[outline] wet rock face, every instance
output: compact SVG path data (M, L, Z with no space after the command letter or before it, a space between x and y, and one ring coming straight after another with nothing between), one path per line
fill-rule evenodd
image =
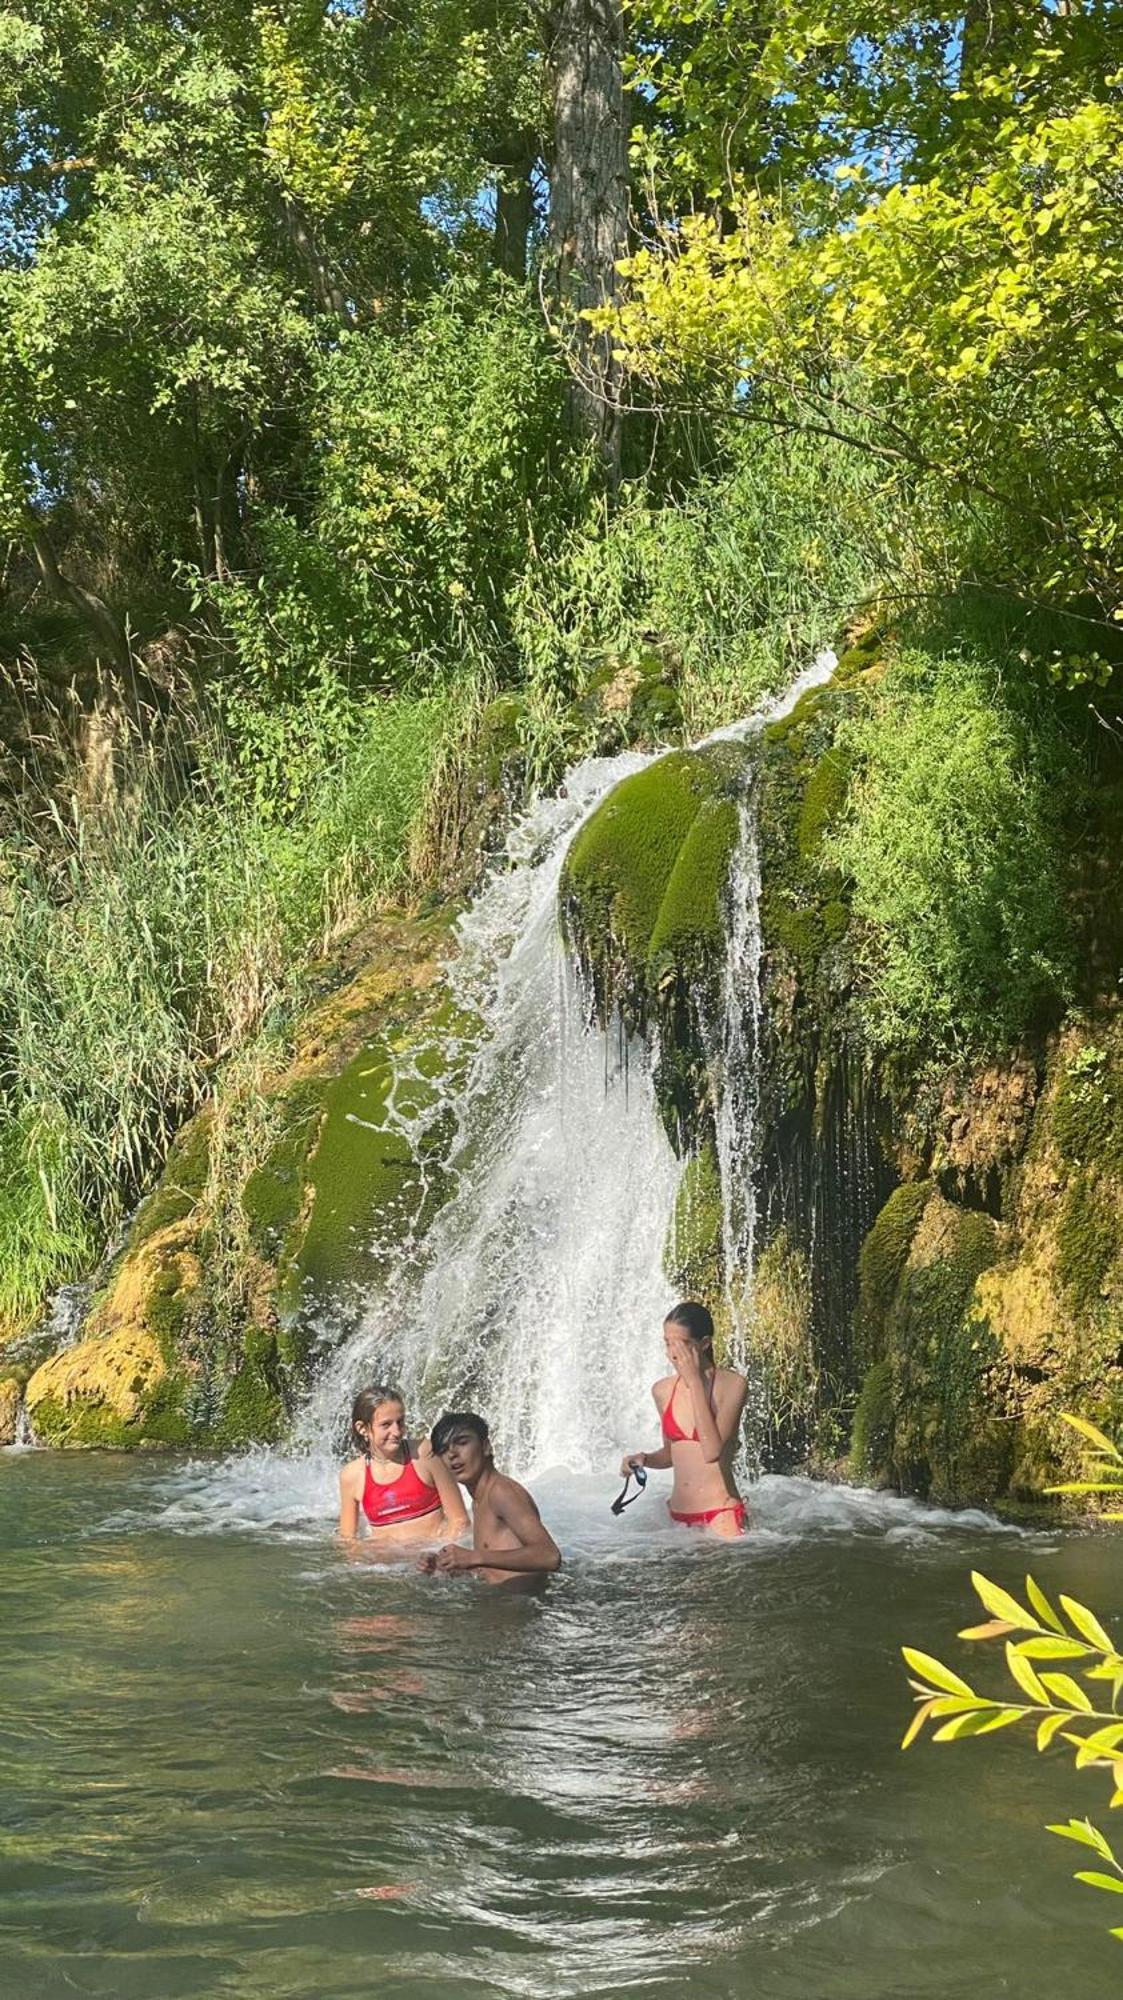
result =
M323 968L324 997L295 1024L282 1058L229 1084L223 1097L183 1128L86 1318L81 1339L39 1364L27 1385L27 1409L38 1441L59 1446L235 1448L280 1437L306 1370L315 1313L306 1288L354 1224L366 1243L379 1235L422 1225L414 1192L424 1181L431 1213L436 1196L399 1126L390 1130L384 1091L370 1085L415 1045L420 1089L425 1069L437 1018L447 1006L439 975L452 913L423 918L387 917L350 942L342 965ZM360 1162L353 1157L356 1133L366 1142Z
M16 1440L22 1394L19 1382L11 1377L0 1377L0 1447L12 1445Z

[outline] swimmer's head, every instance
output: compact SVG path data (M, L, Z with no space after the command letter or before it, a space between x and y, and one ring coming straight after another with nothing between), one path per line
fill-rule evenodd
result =
M388 1386L376 1384L362 1389L354 1399L351 1415L351 1434L356 1447L369 1457L372 1450L394 1458L401 1445L405 1428L404 1404L400 1392Z
M430 1440L433 1455L443 1459L458 1482L469 1485L493 1459L488 1426L483 1418L472 1412L445 1412L433 1428Z
M664 1340L669 1352L671 1340L687 1336L698 1348L703 1365L713 1365L714 1323L710 1311L702 1303L687 1301L675 1306L664 1321Z

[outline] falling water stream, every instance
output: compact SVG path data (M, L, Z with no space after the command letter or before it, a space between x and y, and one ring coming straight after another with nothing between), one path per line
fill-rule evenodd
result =
M968 2000L984 1993L1097 2000L1117 1973L1118 1949L1040 1826L1104 1803L1062 1757L1039 1761L1004 1738L898 1754L908 1698L896 1648L905 1639L954 1659L974 1566L1016 1589L1026 1567L1112 1616L1123 1599L1106 1540L1020 1535L979 1514L949 1515L892 1497L771 1478L753 1489L754 1532L740 1544L708 1545L667 1524L661 1476L622 1521L608 1513L620 1447L648 1443L666 1289L660 1264L681 1170L657 1118L648 1049L586 1028L586 1010L558 936L556 890L568 842L612 786L647 760L633 754L586 763L519 821L458 932L448 971L458 1040L436 1094L416 1091L416 1053L405 1052L387 1099L404 1132L439 1115L446 1197L422 1242L407 1241L363 1300L345 1299L292 1448L203 1463L16 1450L0 1453L0 1773L0 2000L339 2000L376 1989L382 2000L638 2000L652 1993L730 2000ZM540 1603L501 1601L472 1585L350 1558L331 1537L340 1426L353 1389L373 1373L399 1380L418 1423L465 1397L486 1410L506 1463L530 1478L563 1550L564 1568ZM724 1007L709 1031L734 1324L751 1286L759 983L759 868L750 788L733 873ZM786 701L830 669L820 661Z

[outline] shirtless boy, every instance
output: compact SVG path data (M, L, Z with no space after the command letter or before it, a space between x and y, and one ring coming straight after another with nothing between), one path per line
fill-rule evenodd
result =
M533 1498L522 1485L495 1469L486 1421L469 1411L442 1415L431 1434L431 1451L459 1484L467 1488L473 1503L473 1540L471 1549L452 1542L421 1559L420 1568L430 1573L476 1572L484 1582L517 1590L541 1587L547 1574L560 1568L561 1553L542 1521Z

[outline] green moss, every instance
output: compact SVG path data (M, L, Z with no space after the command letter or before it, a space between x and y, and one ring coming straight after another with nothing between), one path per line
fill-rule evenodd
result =
M327 1096L327 1086L319 1079L306 1080L285 1095L281 1106L282 1132L260 1167L250 1176L242 1192L242 1206L254 1248L266 1256L277 1257L302 1209L308 1176L308 1161L316 1142Z
M184 1446L191 1442L191 1430L184 1413L185 1383L182 1375L169 1375L154 1388L134 1418L127 1420L98 1401L77 1401L65 1403L56 1398L44 1398L34 1409L34 1429L40 1443L53 1447L124 1450L130 1451L147 1446Z
M859 1362L868 1366L884 1357L886 1324L918 1226L935 1186L931 1181L905 1182L891 1193L866 1238L859 1257L859 1294L854 1323L854 1347Z
M129 1247L131 1251L157 1232L183 1219L192 1212L207 1183L209 1170L212 1115L204 1111L190 1120L174 1140L156 1187L140 1206L130 1232Z
M698 974L723 951L725 930L724 893L739 832L739 813L733 800L714 799L703 802L680 848L663 895L646 954L646 973L649 990L654 991L669 968L689 976Z
M286 1414L278 1380L278 1357L275 1339L268 1335L256 1339L248 1338L245 1357L225 1393L219 1419L214 1428L214 1443L221 1449L240 1449L252 1444L277 1442L285 1429Z
M997 1256L997 1228L989 1216L947 1207L938 1252L927 1261L907 1263L886 1323L886 1346L893 1373L895 1478L907 1490L922 1491L950 1503L985 1500L1004 1487L1012 1463L1013 1443L1009 1426L996 1425L986 1394L987 1371L996 1359L999 1347L988 1325L971 1311L976 1280Z
M805 865L817 861L826 834L841 812L845 802L850 772L850 760L838 749L832 748L822 754L812 770L805 787L797 824L797 845L800 858Z
M824 904L822 910L822 918L825 940L828 945L837 943L845 934L849 927L851 915L848 905L840 899L832 899Z
M195 1288L183 1286L181 1271L175 1263L170 1263L158 1272L148 1292L144 1308L147 1324L158 1342L165 1365L173 1369L181 1353L181 1345L195 1297Z
M879 1483L889 1476L893 1460L894 1423L893 1370L888 1359L873 1362L866 1372L853 1419L850 1458L853 1477L867 1483Z
M713 1144L708 1140L687 1162L679 1187L664 1254L664 1266L669 1283L682 1296L714 1300L723 1290L723 1214L719 1165Z
M704 797L699 764L688 752L680 752L662 759L619 785L580 831L569 852L561 888L566 905L580 910L580 923L586 939L611 936L637 974L644 962L676 860Z
M1102 1298L1103 1282L1119 1248L1123 1229L1115 1199L1096 1184L1090 1176L1082 1174L1071 1183L1066 1192L1057 1229L1058 1273L1064 1298L1071 1309L1082 1314L1093 1311Z

